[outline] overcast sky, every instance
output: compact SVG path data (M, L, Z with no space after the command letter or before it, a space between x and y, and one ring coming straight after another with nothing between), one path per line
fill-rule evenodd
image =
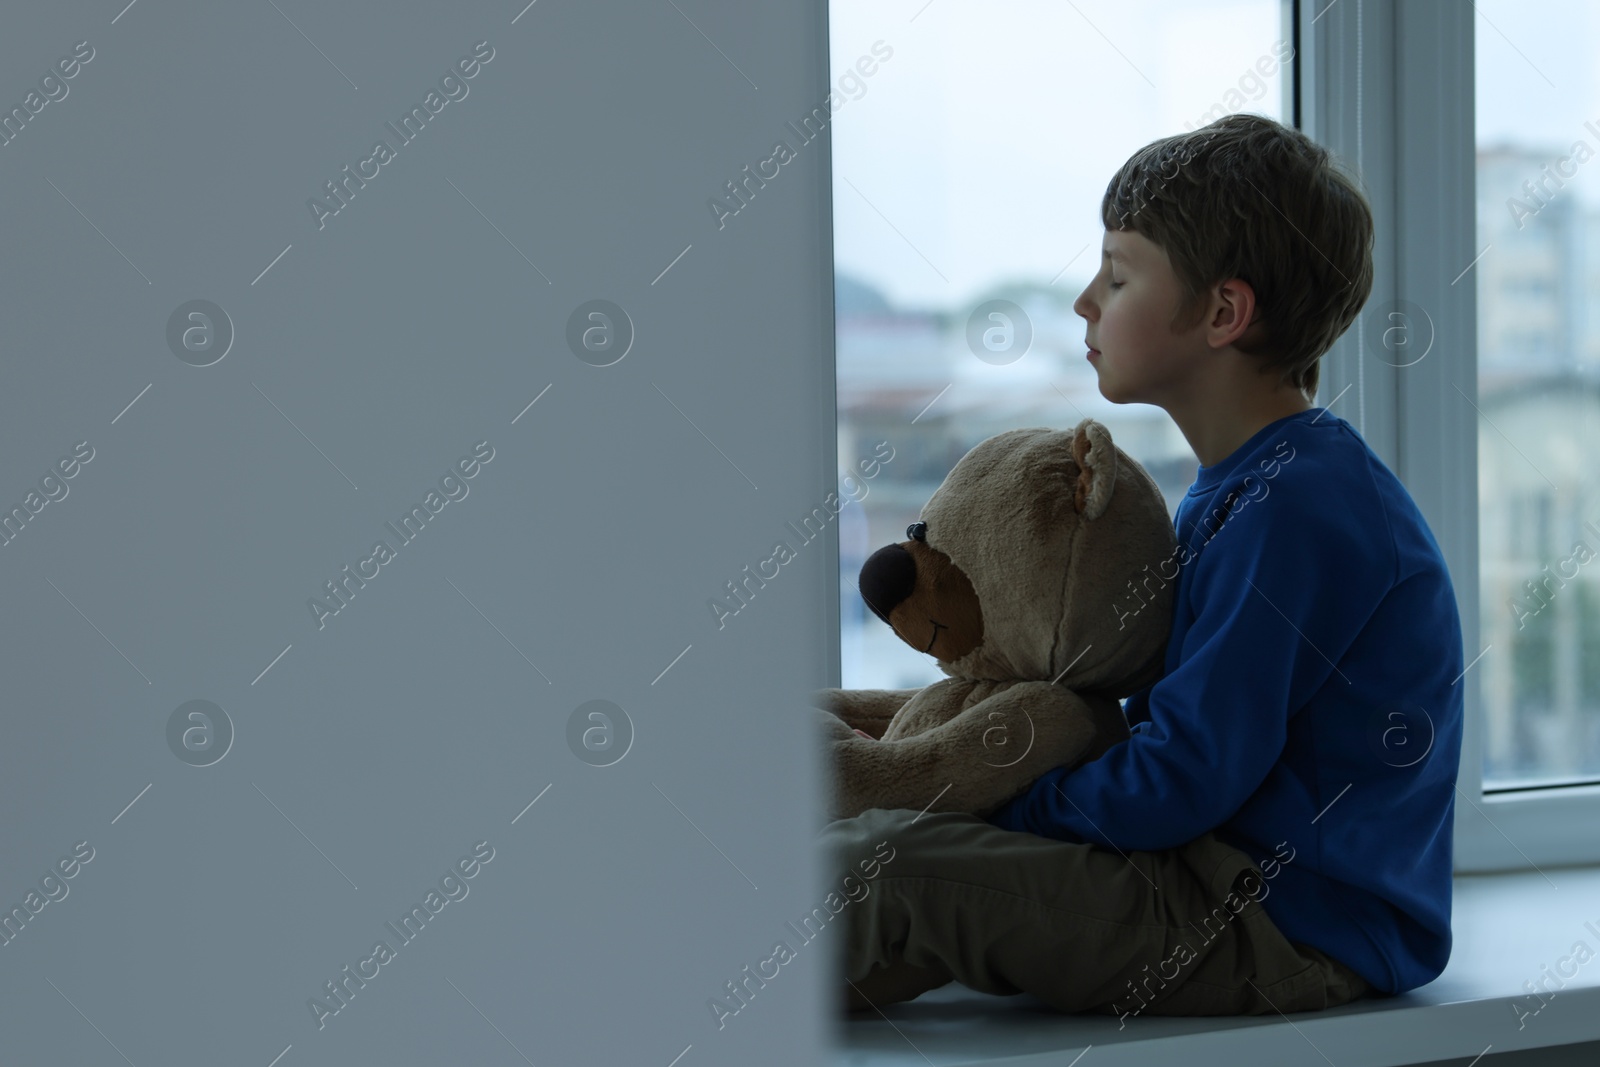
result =
M1276 64L1276 42L1288 38L1277 0L1016 0L980 3L975 0L852 0L830 4L830 43L834 83L880 40L894 52L833 117L835 250L838 267L879 287L901 306L942 307L964 302L995 282L1012 279L1051 281L1075 294L1092 273L1102 234L1097 207L1111 173L1137 147L1195 124L1232 89L1257 94L1240 108L1284 120L1281 72L1260 80L1256 63ZM1562 151L1581 137L1600 153L1600 138L1583 128L1587 119L1600 128L1600 99L1593 59L1600 51L1600 5L1588 0L1475 0L1479 77L1477 96L1479 143L1504 139ZM1600 204L1600 158L1582 167L1568 190Z

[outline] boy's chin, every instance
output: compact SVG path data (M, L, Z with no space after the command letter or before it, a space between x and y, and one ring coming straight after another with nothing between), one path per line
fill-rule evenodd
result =
M1152 403L1140 396L1137 384L1123 380L1113 371L1109 371L1102 365L1096 365L1096 369L1098 391L1103 398L1110 403L1118 405L1125 405L1137 403Z
M1107 375L1102 372L1098 377L1097 385L1100 393L1104 399L1113 404L1124 404L1132 402L1132 398L1119 391L1115 383L1109 380Z

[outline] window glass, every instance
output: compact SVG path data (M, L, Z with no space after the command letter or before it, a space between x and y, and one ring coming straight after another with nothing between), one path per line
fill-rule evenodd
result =
M1593 59L1600 46L1600 6L1581 0L1475 0L1477 196L1477 259L1469 270L1478 298L1478 460L1482 651L1478 664L1486 714L1485 786L1499 788L1600 778L1600 602L1595 581L1600 574L1600 434L1600 243L1600 86Z

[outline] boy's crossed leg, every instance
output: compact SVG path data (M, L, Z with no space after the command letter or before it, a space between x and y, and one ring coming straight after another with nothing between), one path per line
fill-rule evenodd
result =
M1369 988L1355 972L1312 947L1287 941L1259 903L1271 888L1247 855L1207 834L1186 845L1164 851L1122 853L997 828L970 814L873 809L826 825L818 838L833 869L842 869L886 839L895 851L863 897L844 910L845 1001L849 1010L867 1010L910 999L954 980L975 990L1004 996L1026 991L1061 1012L1089 1011L1121 1015L1222 1015L1319 1010L1355 999Z

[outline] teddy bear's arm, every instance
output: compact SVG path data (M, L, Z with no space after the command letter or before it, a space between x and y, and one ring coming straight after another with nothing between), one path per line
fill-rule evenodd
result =
M837 715L852 729L860 729L876 738L880 738L897 711L922 690L918 689L858 689L824 688L813 693L813 705Z
M837 818L852 817L870 808L968 812L987 817L1053 767L1081 765L1129 736L1126 721L1115 699L1081 695L1047 682L1019 682L976 703L942 725L927 732L889 742L840 737L832 741L835 772L831 814Z

